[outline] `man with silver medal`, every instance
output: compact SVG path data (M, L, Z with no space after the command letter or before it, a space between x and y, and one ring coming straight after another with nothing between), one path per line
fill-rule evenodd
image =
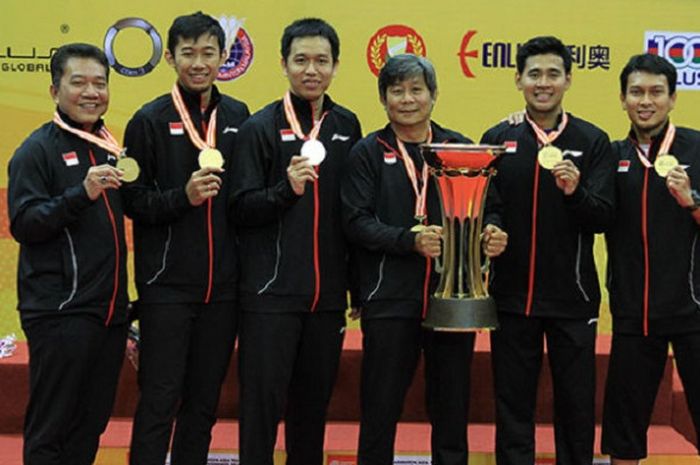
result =
M288 465L322 465L324 458L323 450L326 411L335 380L344 335L347 292L350 287L347 245L340 224L339 183L350 148L361 137L359 121L352 112L334 102L326 92L339 66L339 39L332 27L322 19L308 18L293 22L284 31L281 41L281 67L289 86L284 95L255 114L241 128L234 158L234 189L230 211L238 226L242 262L240 347L240 458L247 465L272 465L278 423L284 418Z

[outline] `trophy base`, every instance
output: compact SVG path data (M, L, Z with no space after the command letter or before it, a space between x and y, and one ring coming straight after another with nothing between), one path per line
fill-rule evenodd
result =
M462 299L454 298L439 298L431 297L430 303L426 317L422 324L424 328L436 331L451 332L471 332L498 329L498 323L496 305L493 298L489 297L477 299L473 298Z

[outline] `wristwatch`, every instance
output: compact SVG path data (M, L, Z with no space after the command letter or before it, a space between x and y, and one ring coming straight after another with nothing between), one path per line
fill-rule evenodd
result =
M691 192L691 196L693 203L690 205L685 207L687 211L694 212L700 208L700 192L692 188Z

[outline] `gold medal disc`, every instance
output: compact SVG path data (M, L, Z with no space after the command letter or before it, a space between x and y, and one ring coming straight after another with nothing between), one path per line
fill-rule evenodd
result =
M415 225L409 230L412 232L419 233L423 232L426 228L427 226L423 224L420 223Z
M547 145L542 147L538 153L538 162L542 168L549 170L553 169L555 165L563 160L563 152L558 148L552 145Z
M220 151L214 148L206 148L201 151L199 155L198 160L200 168L223 168L224 162L223 156Z
M655 170L660 177L666 177L672 169L676 167L679 163L676 157L670 154L666 154L657 156L654 165Z
M123 174L121 180L128 183L135 181L138 177L140 172L140 168L137 161L132 157L128 157L124 156L118 160L116 165L117 169L122 170Z

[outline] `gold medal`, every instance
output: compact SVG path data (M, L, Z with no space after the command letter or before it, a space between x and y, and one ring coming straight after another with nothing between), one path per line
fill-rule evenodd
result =
M542 168L549 170L553 169L555 165L563 160L563 152L558 148L552 145L546 145L540 149L538 153L538 162Z
M660 177L666 177L672 169L676 167L679 163L676 157L670 154L665 154L657 156L654 165L655 170Z
M423 224L420 223L415 225L409 230L412 232L419 233L423 232L426 228L427 226Z
M124 156L117 161L116 168L124 172L123 173L121 180L128 183L135 181L138 177L140 172L140 168L137 161L133 158Z
M223 168L224 162L223 156L220 151L214 148L204 148L200 153L198 159L199 164L200 168Z

